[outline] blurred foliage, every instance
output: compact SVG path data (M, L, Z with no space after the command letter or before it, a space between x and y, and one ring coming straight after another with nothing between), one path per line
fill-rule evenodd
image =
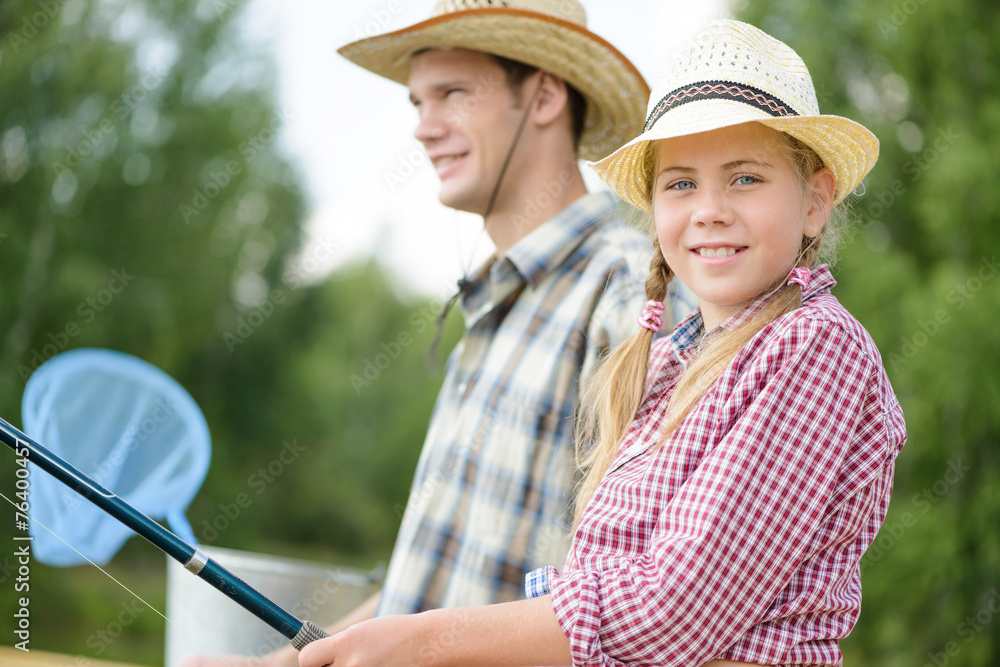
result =
M429 372L423 357L440 303L403 301L375 263L345 267L318 286L302 283L301 227L305 205L296 172L275 149L275 134L288 119L275 104L272 66L240 38L240 1L9 0L0 5L0 226L0 414L17 424L23 383L38 364L64 349L91 346L123 350L163 368L188 389L205 412L213 437L212 468L188 515L203 543L368 567L388 557L440 376ZM844 648L847 663L858 667L1000 664L1000 448L1000 297L994 226L1000 218L1000 193L990 181L1000 129L1000 10L986 0L933 3L920 0L754 0L734 12L794 47L811 67L823 110L859 120L880 136L881 156L860 197L852 198L857 225L839 260L837 295L873 333L906 415L910 439L898 461L894 499L882 531L863 563L864 610ZM163 620L150 611L139 614L113 643L100 639L132 598L94 568L56 569L33 563L31 573L32 648L153 665L162 662ZM163 611L164 558L149 545L133 539L107 570ZM0 549L0 618L11 618L15 603L10 547ZM13 545L13 509L0 510L0 544ZM13 465L0 465L0 488L13 489ZM458 338L461 323L451 316L444 349ZM251 499L233 517L239 493Z
M276 135L289 119L276 105L273 66L240 35L241 2L70 0L18 0L0 4L0 218L0 414L17 425L25 381L41 362L68 348L107 347L135 355L162 368L188 389L205 413L214 440L210 475L187 513L198 538L206 544L369 567L388 558L439 381L424 360L439 302L403 301L375 263L347 266L318 286L305 281L308 266L336 251L336 238L308 248L300 247L305 201L297 173L276 148ZM134 598L95 568L54 569L34 562L30 574L31 648L81 656L156 665L163 660L163 619L149 609L130 617L126 631L114 625ZM141 540L132 540L106 570L163 612L165 557ZM5 503L0 516L0 606L0 617L10 620L15 609L14 510ZM0 489L14 489L13 454L0 455ZM451 317L444 348L457 341L461 322ZM97 633L118 630L109 642Z
M864 607L859 622L844 645L845 665L885 667L952 664L992 666L1000 663L1000 344L1000 272L996 226L1000 216L1000 192L992 182L1000 125L1000 7L987 0L962 0L946 3L905 0L821 2L817 0L753 0L736 9L736 14L789 44L804 58L813 76L822 111L858 120L875 132L881 143L880 160L866 181L864 196L854 197L855 237L841 252L836 294L874 335L905 414L910 438L897 463L893 500L884 526L863 564Z

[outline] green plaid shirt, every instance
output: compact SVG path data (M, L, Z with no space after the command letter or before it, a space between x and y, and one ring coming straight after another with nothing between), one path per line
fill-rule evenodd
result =
M581 386L599 358L638 329L637 318L643 309L651 243L644 235L620 221L608 192L585 196L519 241L500 261L489 261L478 271L462 304L467 333L449 358L445 381L437 400L383 588L379 615L410 613L432 608L486 604L522 598L525 574L541 566L561 564L568 548L574 468L573 443L575 414ZM693 297L683 288L671 294L672 310L665 313L664 332L693 308Z

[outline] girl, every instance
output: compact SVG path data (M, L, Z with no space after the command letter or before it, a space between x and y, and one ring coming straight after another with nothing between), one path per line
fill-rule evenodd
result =
M594 385L580 441L597 443L582 453L587 473L580 490L575 538L561 572L549 567L528 577L528 601L376 619L305 647L299 658L303 667L331 664L487 664L798 665L841 665L838 639L848 634L860 613L860 559L874 538L888 507L895 458L906 439L903 417L870 336L829 292L835 280L818 258L830 250L842 214L835 208L859 183L877 159L878 141L862 126L844 118L820 115L809 72L793 50L747 24L726 20L708 26L652 93L644 133L594 167L623 199L651 213L657 246L646 287L650 301L639 322L644 328L611 356ZM668 337L653 341L668 284L675 275L696 293L700 307Z

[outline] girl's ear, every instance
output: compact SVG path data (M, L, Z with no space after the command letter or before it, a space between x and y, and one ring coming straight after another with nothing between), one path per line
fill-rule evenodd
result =
M808 199L807 217L803 232L805 236L812 238L818 236L831 213L836 186L836 180L832 171L828 168L823 168L814 173L811 178L811 190Z

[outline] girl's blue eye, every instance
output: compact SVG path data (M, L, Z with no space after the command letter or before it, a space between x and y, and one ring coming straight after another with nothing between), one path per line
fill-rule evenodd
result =
M668 189L686 190L694 187L694 184L690 181L679 181L669 185Z
M754 176L749 175L745 175L738 177L737 181L736 181L738 185L751 185L757 182L759 180Z

